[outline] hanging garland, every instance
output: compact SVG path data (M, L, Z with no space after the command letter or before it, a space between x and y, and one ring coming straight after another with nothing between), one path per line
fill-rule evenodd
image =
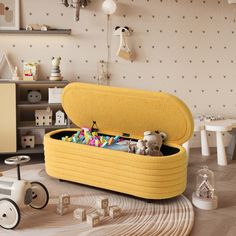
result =
M67 7L71 7L75 9L75 14L74 19L75 21L79 21L80 13L80 9L81 7L84 8L90 3L92 2L89 0L62 0L62 4Z

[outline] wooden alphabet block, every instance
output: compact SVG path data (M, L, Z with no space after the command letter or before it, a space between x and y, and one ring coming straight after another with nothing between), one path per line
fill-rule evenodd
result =
M69 207L68 206L64 206L64 207L60 205L58 205L57 208L57 213L61 215L61 216L65 214L69 211Z
M59 199L59 205L64 206L69 206L70 204L70 195L66 193L62 193L64 194L60 194Z
M109 209L109 214L113 219L119 217L121 214L121 208L117 206L110 206Z
M104 209L108 208L109 204L109 202L108 198L102 197L98 197L96 201L97 207L103 209Z
M99 225L100 223L100 219L98 214L96 213L90 213L92 214L88 214L87 217L87 223L88 223L93 227L95 227Z
M85 221L86 219L86 210L82 208L78 208L74 210L74 217L79 220L81 221Z
M109 212L108 208L102 209L103 208L99 208L96 210L99 215L104 217L109 216Z

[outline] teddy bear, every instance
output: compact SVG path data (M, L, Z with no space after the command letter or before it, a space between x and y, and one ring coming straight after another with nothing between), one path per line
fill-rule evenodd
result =
M144 140L138 140L138 141L136 145L136 152L134 153L141 155L145 155L146 143Z
M164 141L165 139L166 141L167 135L163 132L159 133L158 131L153 132L149 131L145 131L143 140L145 141L146 145L145 153L146 155L155 156L161 156L163 155L161 151L161 147Z

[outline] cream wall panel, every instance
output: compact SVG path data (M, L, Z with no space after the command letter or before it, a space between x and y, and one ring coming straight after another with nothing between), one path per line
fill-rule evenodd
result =
M15 84L0 84L0 95L1 93L0 105L1 109L0 114L0 151L1 153L8 152L15 152L16 150L16 101Z
M229 5L226 0L127 0L119 0L117 12L111 17L110 28L112 32L117 25L127 25L134 31L128 39L131 48L135 53L136 57L133 62L128 62L116 57L116 53L119 42L119 37L110 35L111 41L111 61L110 65L111 73L111 85L125 87L129 87L168 92L176 95L183 99L189 106L194 115L205 113L213 113L236 118L236 43L236 24L233 19L236 14L233 5ZM40 62L40 78L45 79L50 73L52 56L62 56L61 68L64 78L69 80L96 83L97 69L97 62L102 59L106 61L106 17L101 10L102 0L93 0L89 6L81 11L79 22L74 22L73 10L60 5L61 0L39 1L22 0L21 22L22 28L31 23L44 23L59 28L72 28L72 36L50 36L0 35L0 49L8 53L12 62L22 68L22 62L32 60Z

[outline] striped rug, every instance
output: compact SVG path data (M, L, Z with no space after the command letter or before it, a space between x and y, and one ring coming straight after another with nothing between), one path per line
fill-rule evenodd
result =
M104 236L177 236L188 235L191 231L194 221L194 215L193 208L190 201L182 195L176 198L148 203L142 200L120 194L79 185L66 182L61 182L48 176L45 171L43 164L22 166L22 178L32 181L40 181L46 185L50 194L50 201L47 207L42 210L37 210L27 207L21 209L21 221L17 228L13 231L9 231L0 229L0 235L13 236ZM102 218L100 226L92 228L85 222L80 222L73 218L73 210L79 207L85 208L88 214L96 211L96 199L100 196L104 196L109 198L109 205L117 205L122 208L122 213L120 217L115 219L108 217ZM71 197L70 211L63 216L56 214L56 205L58 201L58 195L62 193L69 193ZM8 171L4 172L4 176L16 176L16 168Z

